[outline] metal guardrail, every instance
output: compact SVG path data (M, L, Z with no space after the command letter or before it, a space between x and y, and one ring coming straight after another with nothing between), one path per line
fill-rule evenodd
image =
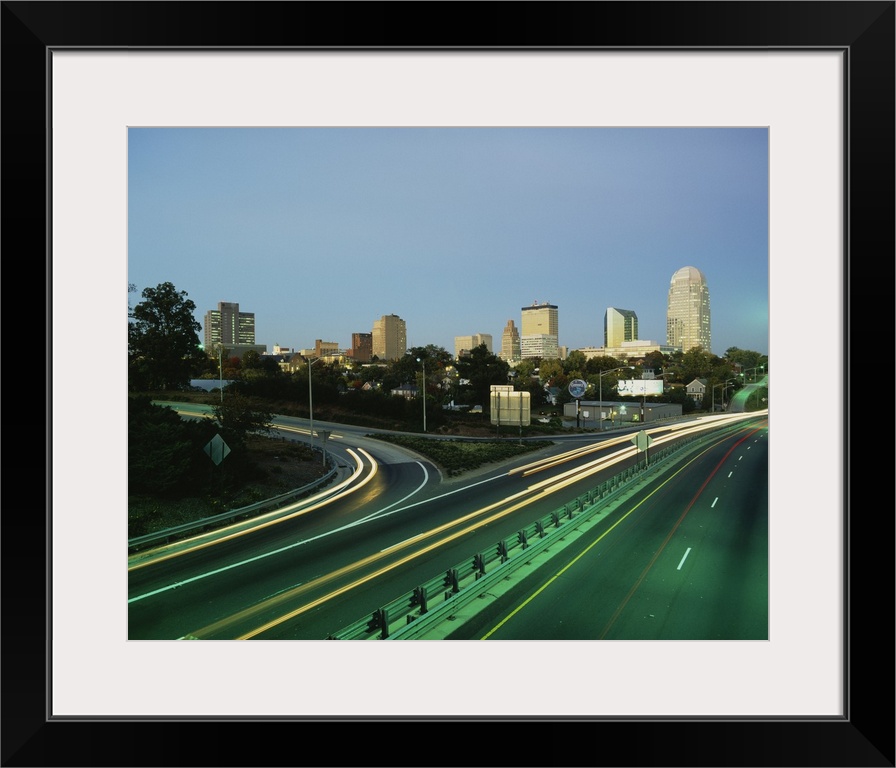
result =
M326 475L300 488L291 490L277 496L243 507L226 511L222 513L151 533L128 540L128 551L135 551L144 546L163 542L168 543L174 537L232 522L239 518L245 518L253 514L278 507L291 500L299 498L330 482L339 470L338 464L331 459L331 469Z
M597 509L597 505L622 491L644 469L631 468L518 531L515 535L501 540L492 548L473 554L471 558L449 569L443 574L415 587L412 591L375 610L368 616L328 636L328 640L386 639L413 639L436 621L440 621L476 599L493 579L502 578L563 535L568 522L579 519L582 514ZM660 460L655 456L655 463L650 465L651 471ZM517 557L525 551L526 557Z
M742 428L744 424L737 424L685 439L651 455L649 464L630 467L520 530L513 536L503 539L487 550L475 553L470 558L377 609L367 616L328 636L328 640L414 639L422 635L435 624L458 612L481 595L490 583L503 579L552 543L566 535L571 520L578 523L602 511L607 503L631 487L635 480L641 481L664 468L671 458L685 455L720 433Z

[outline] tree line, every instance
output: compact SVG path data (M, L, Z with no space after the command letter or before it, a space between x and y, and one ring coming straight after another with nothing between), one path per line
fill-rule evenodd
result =
M695 379L705 379L709 385L737 378L738 371L768 365L768 357L757 352L731 347L720 357L698 348L667 355L655 350L639 362L608 356L586 358L581 351L572 351L565 360L526 358L513 366L481 345L456 361L446 349L432 344L410 349L402 358L371 366L319 361L311 368L315 406L333 405L347 393L368 393L352 400L362 412L374 403L378 409L401 417L405 410L397 405L389 409L381 400L392 398L391 391L407 383L423 388L427 402L439 407L453 401L455 405L481 405L487 413L492 384L513 384L515 391L530 391L532 408L545 405L552 390L559 405L572 399L567 388L573 379L582 379L589 387L589 398L602 389L605 395L612 393L613 386L619 378L641 378L641 370L650 369L675 387L658 401L681 396L674 393ZM220 377L234 382L233 391L251 397L308 407L308 362L293 373L284 372L276 361L251 349L241 357L224 355L220 371L217 355L203 349L198 336L201 326L194 318L195 303L168 282L143 290L141 302L129 308L128 341L129 388L133 392L165 392L189 390L191 379ZM631 364L636 370L605 372Z
M208 459L200 449L216 434L221 434L231 449L226 472L215 473L215 482L237 482L251 473L251 463L243 450L248 436L269 431L273 413L305 417L313 410L315 418L404 431L423 431L424 415L428 431L447 429L460 419L487 425L491 385L512 385L516 391L528 391L532 413L571 401L569 382L579 378L587 383L586 399L612 398L614 384L621 378L641 378L641 371L649 369L673 386L659 396L647 396L647 402L678 402L686 414L696 409L684 386L695 379L705 379L708 386L737 379L737 371L767 365L767 356L732 347L721 358L698 348L670 355L654 352L635 362L608 356L587 358L581 351L572 351L566 359L526 359L513 366L481 345L456 361L446 349L435 345L411 348L403 357L370 365L307 360L293 372L284 371L275 360L252 351L237 357L202 349L194 301L168 281L142 291L141 300L128 310L129 459L131 489L181 493L188 487L200 487L209 478ZM191 379L219 379L230 380L226 395L214 407L212 419L201 422L184 422L171 410L152 406L152 399L189 391ZM392 393L403 385L415 386L418 392L411 399ZM474 417L448 407L482 406L483 413ZM613 370L633 364L635 370Z

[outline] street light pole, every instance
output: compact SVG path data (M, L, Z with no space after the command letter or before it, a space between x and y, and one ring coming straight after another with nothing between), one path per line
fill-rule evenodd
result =
M762 371L764 376L764 371L765 365L761 365L748 369L746 369L743 374L744 378L744 384L748 383L748 377L750 373L758 370ZM756 378L754 373L754 379ZM751 383L756 383L755 381Z
M425 367L425 360L418 357L416 361L422 364L422 390L423 410L423 430L425 434L427 432L426 419L426 395L425 386L426 382Z
M736 378L731 378L724 382L725 385L722 390L722 400L723 410L726 410L727 406L726 401L726 396L729 385L736 383Z
M729 384L735 381L735 379L729 379L723 382L713 385L712 392L712 412L715 413L714 397L715 387L723 387L722 392L722 398L723 410L725 406L725 393L727 390Z
M642 387L642 393L641 416L642 426L646 421L646 389ZM659 374L659 378L662 380L665 376L674 374L675 373L674 369L666 372Z
M322 358L307 358L308 378L309 404L309 426L311 450L313 455L314 443L313 418L312 386L311 365Z
M603 375L620 370L627 369L634 370L634 366L623 366L601 372L598 372L599 378L599 398L598 411L599 431L603 432L603 421L604 423L602 405L602 379Z
M222 359L223 353L223 348L219 345L219 384L220 400L223 405L223 363Z

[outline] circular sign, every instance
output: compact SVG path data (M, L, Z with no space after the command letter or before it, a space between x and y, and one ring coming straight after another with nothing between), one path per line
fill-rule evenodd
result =
M586 391L587 383L580 379L574 379L568 384L568 389L573 398L579 399L583 397Z

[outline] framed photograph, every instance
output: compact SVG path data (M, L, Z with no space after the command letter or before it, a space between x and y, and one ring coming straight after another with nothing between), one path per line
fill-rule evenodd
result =
M475 762L514 765L894 766L892 510L855 502L851 470L860 454L877 482L892 475L874 447L850 449L868 411L854 399L859 328L891 328L894 238L894 2L636 2L415 4L90 2L2 2L4 237L8 254L39 241L45 255L37 282L45 288L46 431L45 514L6 511L3 766L405 764L409 737L414 764ZM122 538L126 525L126 381L122 292L128 271L128 130L137 127L752 127L769 131L769 344L774 348L776 396L770 429L770 638L764 643L310 643L177 643L128 641ZM259 744L255 725L326 727L326 751L299 755L292 740ZM393 42L416 14L433 15L431 42ZM492 724L484 746L457 744L457 725ZM854 275L852 264L886 272L887 280ZM365 730L349 738L331 729L362 725Z

